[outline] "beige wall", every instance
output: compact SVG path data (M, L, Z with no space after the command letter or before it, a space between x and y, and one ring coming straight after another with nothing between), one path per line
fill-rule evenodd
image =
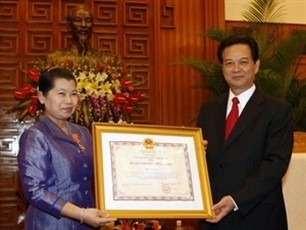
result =
M306 230L306 224L305 220L306 212L306 197L305 193L306 189L306 153L293 153L291 161L288 170L283 180L283 188L285 201L286 205L289 229L292 230Z
M306 24L306 0L280 0L284 6L285 12L286 14L284 18L283 22L295 24ZM252 0L225 0L225 19L228 20L240 21L243 20L242 14L245 10L248 5Z

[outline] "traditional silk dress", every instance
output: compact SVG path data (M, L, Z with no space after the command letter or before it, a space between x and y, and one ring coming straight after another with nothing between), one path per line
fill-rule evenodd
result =
M67 126L69 130L69 135L65 134L57 125L48 118L43 116L33 126L22 133L19 143L18 166L22 187L26 198L29 202L29 206L26 213L25 222L25 230L69 230L93 229L85 224L81 224L78 220L74 220L61 216L60 212L66 202L70 202L82 208L94 207L93 190L92 182L93 174L92 147L92 139L90 133L87 128L67 121Z

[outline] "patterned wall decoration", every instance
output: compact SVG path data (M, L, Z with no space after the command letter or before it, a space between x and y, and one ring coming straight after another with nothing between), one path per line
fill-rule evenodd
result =
M17 114L7 114L6 110L17 102L12 95L15 88L25 83L26 79L25 73L37 59L62 48L68 47L71 38L66 26L66 17L69 11L76 6L84 6L93 12L95 18L91 42L91 46L100 51L120 56L124 61L131 66L136 79L145 82L137 88L148 96L141 105L141 113L136 113L133 119L134 123L156 123L155 118L151 110L155 100L151 100L150 94L154 91L155 83L152 77L153 55L153 38L152 27L148 26L153 24L153 0L54 0L50 1L42 0L12 0L0 2L0 114L1 118L0 125L0 230L23 229L21 224L16 223L25 210L26 204L19 186L16 157L18 150L18 137L23 130L32 123L18 123Z
M122 57L127 64L131 65L135 73L141 73L135 77L150 82L146 85L140 86L140 90L148 95L148 85L153 88L154 84L149 78L143 79L149 75L150 69L153 63L153 55L152 46L148 45L154 40L150 36L152 28L148 26L153 24L152 0L125 1L121 0L73 1L47 1L30 0L26 1L16 0L17 1L3 2L0 3L0 86L1 91L0 96L0 103L1 107L8 107L15 103L12 93L14 88L24 83L25 79L24 73L33 63L36 59L54 51L68 46L70 42L70 35L66 27L66 16L71 9L76 6L84 6L93 12L95 18L93 32L91 42L91 46L102 52L107 52ZM153 117L148 118L149 111L145 111L150 103L150 97L147 97L142 106L142 113L135 115L135 122L142 123L154 123Z
M91 45L98 50L121 56L126 63L130 64L137 79L145 83L137 87L148 96L142 104L141 113L134 113L134 123L187 126L196 113L203 98L203 91L192 86L199 84L199 74L185 67L170 65L171 61L179 56L214 57L214 45L200 37L199 33L205 28L224 24L223 11L223 1L208 0L76 0L8 0L0 2L0 146L0 230L22 229L22 225L17 224L18 217L25 211L25 203L18 184L18 177L16 160L18 141L18 136L29 123L17 122L17 114L6 114L4 110L16 103L12 93L15 87L23 85L26 81L25 72L34 63L35 59L41 57L58 49L67 47L70 42L70 36L66 27L66 16L71 8L84 5L92 11L95 16Z
M174 15L174 7L171 5L167 5L164 1L161 5L161 27L165 29L173 29L175 28Z

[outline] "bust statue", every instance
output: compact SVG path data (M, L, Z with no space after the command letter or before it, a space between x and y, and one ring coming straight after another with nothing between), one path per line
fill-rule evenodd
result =
M71 42L67 48L61 49L47 55L47 63L54 65L61 63L65 60L75 60L77 63L79 59L90 58L96 58L101 55L98 50L94 49L90 47L90 39L92 34L92 30L94 18L93 14L88 10L82 7L74 7L69 13L67 17L67 27L68 31L71 35Z
M72 53L77 54L80 56L85 56L89 50L89 41L92 33L93 19L93 14L84 8L77 7L73 9L72 9L67 18L67 23L68 31L71 33L72 37L72 42L69 48L69 49Z
M31 79L31 83L16 89L14 93L15 97L20 101L16 107L11 110L22 110L21 121L26 114L37 118L41 112L37 106L37 82L42 71L55 67L60 67L70 70L73 74L78 82L77 87L80 97L78 109L74 115L69 119L72 121L90 128L93 121L108 122L131 121L131 113L136 109L140 111L137 104L143 97L142 93L136 92L133 79L132 73L128 65L122 62L120 57L91 48L89 42L92 34L93 18L93 14L84 8L78 7L72 9L67 18L67 26L72 39L69 45L63 49L59 49L54 52L47 55L37 61L32 69L28 71L27 76Z

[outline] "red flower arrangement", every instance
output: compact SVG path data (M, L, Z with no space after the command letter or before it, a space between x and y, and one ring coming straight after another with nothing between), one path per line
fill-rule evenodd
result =
M131 122L131 114L135 111L140 111L138 104L144 99L144 94L135 90L136 83L133 80L133 76L130 70L118 57L105 55L98 58L94 58L90 57L58 59L62 61L51 65L41 61L37 62L33 69L29 70L27 74L29 82L23 86L15 89L14 94L15 98L20 101L12 110L21 110L20 120L23 120L27 115L36 118L43 112L37 109L38 102L37 93L37 87L40 74L43 70L54 66L58 66L70 70L74 75L78 83L77 88L80 94L80 100L77 110L70 120L73 122L89 127L93 121L98 122L116 122L120 121Z
M147 220L137 221L129 219L130 220L119 220L117 225L115 225L115 229L120 230L158 230L162 229L162 227L161 223L157 220Z

